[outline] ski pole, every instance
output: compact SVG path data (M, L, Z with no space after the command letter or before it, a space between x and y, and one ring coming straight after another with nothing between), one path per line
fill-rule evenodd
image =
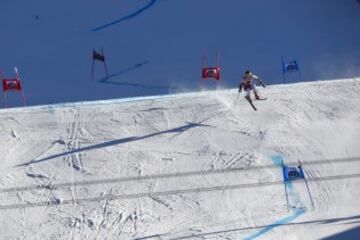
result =
M240 92L238 92L237 96L233 104L234 105L235 105L240 95Z

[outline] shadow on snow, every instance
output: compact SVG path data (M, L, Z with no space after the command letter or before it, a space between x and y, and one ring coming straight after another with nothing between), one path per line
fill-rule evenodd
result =
M126 16L108 23L102 25L98 27L92 29L93 32L98 31L111 26L132 18L135 17L143 12L154 5L157 1L158 0L151 0L149 3L140 9Z
M189 239L198 238L204 238L205 236L222 234L241 231L245 231L264 228L273 226L275 224L271 224L267 225L263 225L250 227L237 228L220 231L216 231L196 234L190 234L186 236L177 237L173 238L166 238L172 240ZM357 223L359 223L360 215L355 216L340 218L319 219L315 220L300 222L293 222L282 224L277 227L288 226L306 225L311 224L337 224L341 223L346 224L346 221L354 220L358 220ZM344 232L343 232L323 239L329 240L346 239L357 239L360 235L360 227L356 227ZM136 238L133 240L143 240L147 239L164 237L168 234L157 234L141 237Z
M142 84L127 82L121 82L113 80L111 79L116 77L132 71L137 69L149 63L149 61L143 61L145 62L138 63L133 66L130 67L116 73L110 74L109 77L107 77L103 78L98 81L100 83L117 85L128 86L138 87L150 89L163 89L168 90L168 87L166 86L162 86L150 85Z
M116 145L121 144L137 141L153 137L158 135L170 133L175 133L180 134L192 128L197 127L211 127L213 126L202 124L201 122L197 123L186 122L187 124L179 127L159 132L157 132L150 134L138 137L138 136L123 138L105 142L82 148L76 149L62 153L57 154L44 158L30 161L30 162L25 163L17 165L15 166L26 166L46 161L59 157L65 156L67 155L85 151L87 151L95 149L103 148Z

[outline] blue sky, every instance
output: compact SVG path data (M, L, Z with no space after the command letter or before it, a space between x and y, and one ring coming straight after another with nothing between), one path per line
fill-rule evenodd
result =
M236 87L245 69L251 69L269 83L281 83L281 56L288 60L297 59L302 72L302 79L295 75L289 78L290 82L301 80L306 81L352 77L360 77L360 5L354 0L312 0L297 1L275 0L136 0L77 1L13 0L0 2L0 67L4 69L7 77L13 75L13 66L18 66L22 79L24 89L30 105L75 101L117 98L146 95L164 94L181 90L197 90L199 86L202 50L206 49L209 65L215 64L216 49L220 48L221 56L222 76L226 87ZM105 76L99 62L95 64L96 81L91 82L91 49L104 47L110 74L115 76L107 82L98 81ZM9 97L10 106L18 106L21 102L19 96L12 93ZM101 26L107 26L95 31L94 29Z

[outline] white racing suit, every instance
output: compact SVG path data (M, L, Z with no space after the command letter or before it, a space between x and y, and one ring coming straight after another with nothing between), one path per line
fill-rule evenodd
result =
M251 90L253 90L255 97L255 99L260 99L258 95L258 93L256 89L256 85L254 80L259 81L262 86L265 87L265 85L263 81L257 76L253 74L250 76L243 76L243 80L240 84L239 87L239 92L243 91L242 90L242 88L245 92L245 98L249 99L250 101L250 96Z

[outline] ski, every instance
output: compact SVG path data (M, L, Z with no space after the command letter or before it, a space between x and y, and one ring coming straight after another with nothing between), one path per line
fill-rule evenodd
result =
M246 97L247 100L250 104L254 110L255 111L257 111L257 109L253 104L251 99L247 99Z

